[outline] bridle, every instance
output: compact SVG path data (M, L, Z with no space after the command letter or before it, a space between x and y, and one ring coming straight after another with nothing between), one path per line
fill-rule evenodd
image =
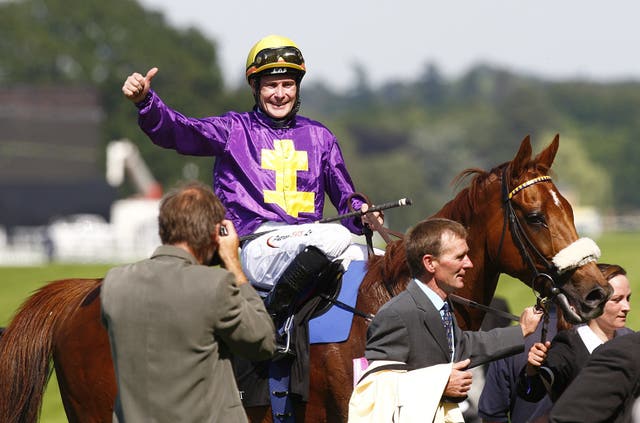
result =
M551 302L557 302L567 310L571 307L566 296L561 290L560 286L564 283L569 272L583 265L597 260L600 255L600 250L594 242L587 238L581 238L573 242L559 251L554 252L554 256L550 260L540 251L527 235L514 209L512 199L521 191L535 184L552 181L551 176L543 175L530 179L510 190L510 184L511 162L503 166L501 178L501 197L504 213L503 226L496 256L493 260L499 260L508 228L512 236L513 241L521 256L533 276L530 285L537 300L537 307L544 312L543 342L546 336L546 328L549 320L548 307ZM395 295L389 283L385 279L384 286L390 297L394 297ZM549 295L545 297L541 296L545 286L550 286ZM466 305L474 306L467 300ZM402 239L402 234L396 236ZM537 286L544 288L537 290ZM538 268L542 266L542 272ZM575 319L581 319L578 315Z
M537 307L542 309L544 313L544 319L542 333L542 343L546 340L547 325L549 319L548 306L560 292L558 285L560 276L555 265L546 258L529 238L516 214L511 199L519 192L537 183L549 182L553 179L548 174L531 179L509 190L510 183L509 178L511 168L508 164L503 171L501 181L502 200L504 213L504 223L497 254L498 258L501 252L507 228L510 230L514 243L518 249L522 258L528 266L533 276L530 284L537 300ZM543 297L535 289L537 283L549 282L551 286L551 296ZM539 271L534 261L534 256L545 270Z
M519 185L511 190L509 190L509 180L510 166L508 165L504 170L502 176L502 199L504 214L504 221L502 233L498 249L497 257L499 257L502 249L507 228L508 226L515 244L519 251L521 256L528 266L533 275L531 286L535 287L535 282L541 279L545 279L551 282L554 291L557 290L556 283L559 277L554 264L546 258L529 238L516 214L511 199L519 192L532 185L543 182L550 182L552 178L547 175L537 177L529 180ZM534 256L541 263L544 268L543 272L539 271L534 260Z
M534 290L538 306L545 310L545 317L549 317L546 311L547 306L555 297L560 291L556 284L560 277L557 267L543 255L526 234L523 227L516 214L511 201L514 195L528 187L537 183L545 182L549 182L553 179L547 175L540 176L527 181L510 190L509 187L510 184L509 177L511 167L508 163L503 170L501 181L502 200L504 208L504 222L502 232L496 257L500 257L502 248L506 234L507 228L509 228L515 244L519 251L521 256L528 266L533 275L532 281L530 285ZM535 289L535 284L539 281L543 282L548 281L551 285L551 296L543 298ZM390 297L394 297L395 295L390 285L385 281L384 286ZM534 257L538 259L544 267L544 271L540 272L534 261Z

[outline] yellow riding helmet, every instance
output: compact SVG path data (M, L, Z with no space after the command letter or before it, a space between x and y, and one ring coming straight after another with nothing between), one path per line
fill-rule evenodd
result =
M281 74L291 70L298 74L300 79L305 74L306 70L303 56L297 45L289 38L277 35L270 35L263 38L252 47L248 55L246 65L246 76L248 83L252 76L262 73L271 73L264 71L273 70L272 74Z

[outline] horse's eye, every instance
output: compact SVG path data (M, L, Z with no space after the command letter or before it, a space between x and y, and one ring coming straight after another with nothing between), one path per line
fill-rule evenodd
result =
M546 221L545 217L542 213L538 212L533 212L526 215L526 219L529 224L534 225L539 225L546 226Z

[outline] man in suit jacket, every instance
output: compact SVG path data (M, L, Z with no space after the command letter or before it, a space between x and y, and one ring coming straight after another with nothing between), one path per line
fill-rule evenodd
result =
M275 329L262 301L250 284L241 269L238 253L239 239L232 222L224 219L225 209L210 188L198 183L192 183L169 193L160 203L159 230L162 244L149 259L110 270L104 280L101 293L102 317L108 332L115 369L118 390L113 417L113 422L246 422L247 418L242 406L230 362L231 354L237 354L256 361L270 358L275 350ZM216 253L225 268L209 267Z
M451 374L443 394L443 400L457 402L463 400L470 388L472 380L471 372L465 369L496 359L523 351L524 337L534 332L543 314L532 307L526 309L521 315L520 325L496 329L486 332L462 331L453 318L453 342L450 349L441 311L445 304L450 307L449 294L464 286L464 273L474 265L468 257L467 234L465 228L458 223L447 219L429 219L419 223L409 231L405 239L408 264L414 278L405 291L392 299L379 310L368 329L365 356L368 360L391 360L405 362L410 370L453 362Z
M640 331L628 335L617 337L595 349L587 364L560 397L552 409L550 419L551 423L577 422L594 423L598 422L617 423L630 423L638 421L632 414L635 401L640 395Z

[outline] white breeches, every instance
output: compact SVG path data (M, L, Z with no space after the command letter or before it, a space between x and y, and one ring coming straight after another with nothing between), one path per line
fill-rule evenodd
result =
M346 270L351 260L367 260L367 253L365 245L351 244L351 234L349 230L340 224L327 223L321 224L313 223L298 225L289 225L274 223L265 223L258 228L257 232L269 231L243 245L241 252L241 260L243 269L246 275L252 283L263 288L272 287L278 280L286 268L303 249L308 246L314 246L320 249L331 260L340 259Z

